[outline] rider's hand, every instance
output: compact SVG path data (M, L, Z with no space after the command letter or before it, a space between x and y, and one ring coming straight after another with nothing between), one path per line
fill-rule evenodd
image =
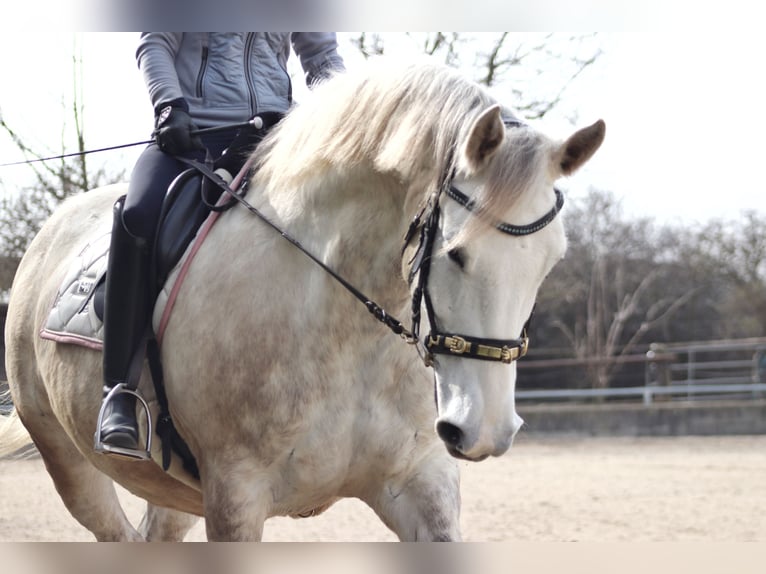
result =
M190 134L191 132L198 129L191 119L185 107L180 102L172 102L166 105L159 105L153 134L157 144L162 151L172 155L182 155L191 151L204 148L198 136Z

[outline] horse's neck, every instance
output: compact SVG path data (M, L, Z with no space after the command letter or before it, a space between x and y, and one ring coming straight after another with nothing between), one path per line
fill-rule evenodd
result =
M272 188L264 190L264 194L280 222L305 248L348 281L371 297L381 299L381 304L401 304L408 294L400 272L400 254L403 232L406 228L406 215L402 203L403 191L393 179L361 171L350 177L333 176L322 178L322 182L310 182L298 192L286 192Z

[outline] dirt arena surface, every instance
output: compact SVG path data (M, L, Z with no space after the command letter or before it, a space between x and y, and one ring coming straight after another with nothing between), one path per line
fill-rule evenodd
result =
M676 542L766 542L766 436L654 438L586 438L520 436L507 456L474 464L461 462L463 503L461 523L464 538L469 541L563 542L568 541L611 542L671 541ZM20 461L0 461L0 542L43 541L88 541L94 538L69 515L57 495L40 458ZM270 541L392 541L396 539L367 506L356 500L343 500L319 517L307 519L273 518L266 523L264 539ZM143 512L143 502L124 491L120 491L129 517L137 525ZM189 542L205 540L204 522L200 521L186 538Z

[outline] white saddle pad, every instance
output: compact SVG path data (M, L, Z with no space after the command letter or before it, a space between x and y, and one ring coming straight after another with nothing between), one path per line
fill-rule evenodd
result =
M64 343L76 344L99 350L103 349L103 323L96 313L93 295L97 286L105 277L107 266L111 234L111 230L101 231L94 236L76 256L57 293L45 324L39 333L42 338ZM153 315L155 330L167 306L169 295L179 276L179 271L189 255L189 248L171 273L156 302ZM189 247L195 245L193 240Z
M75 258L59 289L46 322L40 333L41 337L62 342L79 344L96 349L102 349L103 333L103 326L94 309L93 292L106 273L111 231L102 229L94 238L88 242Z

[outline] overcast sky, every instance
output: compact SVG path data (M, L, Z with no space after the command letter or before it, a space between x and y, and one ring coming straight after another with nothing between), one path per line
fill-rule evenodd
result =
M562 184L572 198L583 195L590 185L614 192L628 212L655 217L662 222L698 223L716 217L736 219L746 208L766 212L766 195L761 172L762 134L766 133L766 88L761 78L766 41L762 34L748 33L667 32L601 33L602 55L597 63L566 92L561 111L576 109L581 127L603 117L607 124L607 137L603 148L581 173ZM6 121L42 150L59 151L62 131L62 97L70 98L71 58L74 37L72 33L47 34L31 44L25 35L9 31L0 36L4 80L0 94L0 108ZM86 108L86 135L89 148L146 140L151 130L151 109L134 57L136 33L109 33L81 34L85 64L83 91ZM93 157L94 162L130 168L141 148L125 152L109 152ZM6 193L28 175L28 168L0 168L0 193ZM535 125L555 136L564 138L573 128L560 116L555 115ZM5 138L0 137L0 163L21 158ZM342 52L349 65L356 65L356 55L346 41L349 35L340 35ZM8 57L19 52L19 46L24 46L23 56Z

